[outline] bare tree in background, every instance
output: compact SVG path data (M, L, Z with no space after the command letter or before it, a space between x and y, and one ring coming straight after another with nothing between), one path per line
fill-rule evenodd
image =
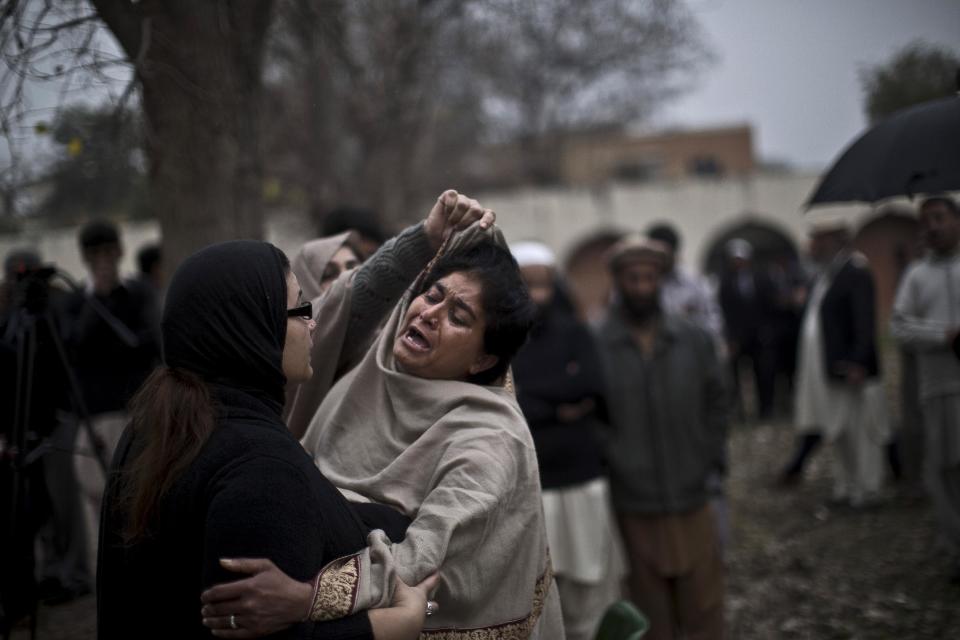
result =
M4 64L0 72L0 129L5 147L1 156L5 165L0 173L6 214L12 216L21 213L17 207L18 191L34 179L34 134L45 131L44 126L31 127L31 120L36 120L31 90L44 85L57 85L59 105L72 91L88 89L111 76L112 72L119 69L121 76L129 63L104 50L101 45L106 29L86 2L65 0L61 2L16 1L8 0L0 3L0 51Z
M234 237L262 237L263 231L259 109L262 95L261 73L265 39L274 0L228 0L195 2L190 0L30 0L23 2L8 0L1 8L0 45L7 64L0 91L3 103L2 122L5 132L22 120L26 81L102 69L109 65L132 64L135 82L123 97L137 87L144 117L146 151L149 164L150 202L162 227L166 257L173 266L196 249L208 243ZM105 25L126 55L109 61L95 45L97 34Z
M556 141L567 132L603 125L621 126L641 119L682 87L682 82L708 58L695 22L681 0L203 0L0 0L0 47L7 69L0 81L0 123L9 137L27 116L25 82L64 75L90 79L115 68L133 69L133 82L115 98L119 107L136 95L143 112L151 204L162 225L166 252L172 264L203 244L232 237L261 236L264 166L288 191L300 193L298 205L318 213L340 203L374 207L388 221L407 219L427 196L447 185L470 189L471 165L491 161L478 152L487 142L520 142L526 161L516 182L550 181ZM123 54L109 54L97 41L114 37Z
M558 138L566 133L592 128L617 127L643 120L688 85L691 75L711 59L696 21L681 1L667 0L491 0L473 8L473 19L482 35L478 78L484 79L484 94L489 114L496 116L495 132L500 139L518 141L525 153L528 180L551 183L556 177L555 161Z
M435 190L451 184L468 190L475 163L490 160L476 151L489 142L518 142L525 161L516 182L545 182L555 175L556 143L563 134L591 127L624 125L644 118L683 88L683 82L709 59L695 21L679 0L398 0L388 3L371 0L313 2L306 0L280 0L270 59L278 71L269 89L278 101L270 108L270 149L278 153L277 169L288 183L300 184L312 210L321 211L341 202L369 206L394 221Z
M268 83L276 109L290 117L269 119L270 149L289 159L278 163L287 181L300 185L315 216L338 204L362 205L378 211L384 220L404 220L428 193L458 183L457 154L468 153L476 142L481 105L465 64L470 48L464 12L469 3L458 0L399 0L387 3L375 0L331 1L285 0L278 5L278 19L270 58L278 76Z

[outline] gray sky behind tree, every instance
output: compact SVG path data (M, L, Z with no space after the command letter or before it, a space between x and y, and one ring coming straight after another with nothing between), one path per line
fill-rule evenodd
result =
M887 61L899 48L917 39L960 51L960 0L688 0L690 9L695 13L718 59L712 69L705 72L690 92L661 110L656 124L687 127L742 122L753 123L755 151L761 159L783 160L802 168L824 168L867 125L858 70Z

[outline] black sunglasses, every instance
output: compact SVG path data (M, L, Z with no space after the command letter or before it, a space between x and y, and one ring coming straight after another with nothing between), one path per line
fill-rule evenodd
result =
M305 320L312 320L313 316L312 309L312 304L309 300L294 308L287 310L287 317L298 317Z

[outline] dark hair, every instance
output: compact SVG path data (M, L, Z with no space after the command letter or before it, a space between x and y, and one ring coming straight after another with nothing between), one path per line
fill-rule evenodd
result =
M351 230L356 232L360 235L382 244L387 238L379 223L377 214L373 210L359 208L345 207L340 207L330 211L323 216L321 236L330 236Z
M649 227L646 234L648 238L662 242L667 244L675 253L680 245L680 234L673 225L665 222L660 222Z
M137 260L139 271L143 274L148 274L161 262L162 256L161 249L158 244L148 244L141 247L137 254Z
M939 194L925 198L920 205L920 210L930 205L941 204L947 208L953 215L960 216L960 207L954 199L949 196Z
M215 428L215 408L209 387L200 375L185 368L161 365L155 369L133 397L129 405L130 420L138 451L129 467L129 479L121 485L120 503L126 512L126 524L123 534L127 542L146 536L160 500L199 453ZM283 252L276 250L284 275L284 291L286 291L286 275L290 270L289 260Z
M213 431L215 424L213 403L209 388L199 375L185 369L160 366L155 369L132 399L129 408L132 428L140 446L134 462L130 466L130 479L122 485L121 503L127 515L124 538L129 542L146 535L161 498L194 459Z
M505 374L513 357L525 342L536 316L536 309L521 275L516 261L508 250L489 242L484 242L462 252L441 257L423 280L415 295L420 295L426 292L441 278L456 272L467 273L479 280L482 287L482 305L486 322L483 341L485 353L498 357L495 365L470 377L468 381L483 385L492 384Z
M120 245L119 232L116 226L111 222L104 220L94 220L84 225L79 232L79 243L82 251L84 251L109 244Z

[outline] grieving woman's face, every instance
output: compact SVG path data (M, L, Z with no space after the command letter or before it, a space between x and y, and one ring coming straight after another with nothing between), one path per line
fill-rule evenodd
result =
M404 318L401 330L395 341L393 352L400 369L411 375L431 379L464 380L493 366L497 361L496 357L485 353L483 343L486 324L482 303L482 284L469 273L456 272L440 279L423 294L413 300Z
M282 358L282 364L283 372L289 382L299 383L309 380L313 373L310 361L310 354L312 346L311 333L315 326L314 319L297 316L287 318L287 326ZM296 277L291 270L287 275L287 309L294 309L302 304L302 293Z

